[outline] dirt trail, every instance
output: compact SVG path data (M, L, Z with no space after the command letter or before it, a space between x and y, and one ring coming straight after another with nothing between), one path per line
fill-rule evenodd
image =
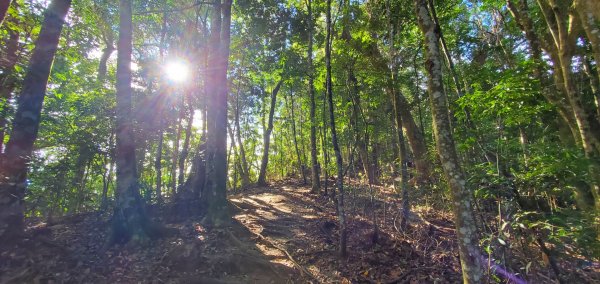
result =
M33 226L28 232L29 237L19 247L0 252L0 283L370 283L420 283L427 282L450 283L460 281L459 265L453 240L453 232L423 227L415 228L409 236L394 229L392 212L397 211L398 200L390 200L386 208L380 201L370 205L365 191L358 195L349 192L348 205L349 257L341 261L337 254L337 223L334 204L328 197L309 194L309 189L291 182L260 188L253 188L231 195L232 220L230 224L217 228L203 226L200 216L181 221L171 221L169 207L150 210L154 219L178 232L173 236L156 240L142 246L115 246L107 250L103 249L107 237L108 217L95 212L68 217L54 224L48 224L30 221ZM379 234L374 237L370 212L378 212ZM381 211L390 212L386 219L381 216ZM445 220L437 220L443 224Z
M327 197L308 194L308 188L289 182L262 188L253 188L230 196L233 219L230 224L217 228L203 226L199 217L173 221L167 208L156 208L150 211L155 220L175 230L176 234L141 246L129 245L104 249L109 221L108 216L95 212L70 216L51 225L30 219L27 239L17 247L0 251L0 283L333 283L399 282L406 281L429 282L436 281L453 282L461 277L456 271L458 263L455 256L448 256L441 265L432 257L423 255L412 245L390 230L393 226L382 226L377 241L373 242L373 226L364 216L365 200L349 198L349 258L341 262L337 255L337 223L333 203ZM444 247L443 250L453 251L452 247Z
M230 201L241 211L233 217L254 235L263 254L278 256L277 262L298 269L305 277L316 282L329 283L417 283L430 282L447 283L460 282L457 257L451 254L434 252L438 247L453 251L452 231L446 233L432 228L429 236L425 230L425 239L438 238L437 244L429 244L428 248L408 242L393 229L392 218L388 216L386 225L380 224L379 233L376 240L373 235L373 224L365 218L369 210L364 196L351 198L348 204L349 255L346 260L340 260L337 253L337 242L338 238L337 221L333 204L328 198L309 194L309 188L289 183L275 185L270 188L257 188L231 196ZM382 210L382 204L375 204L377 210ZM429 248L431 255L423 255ZM395 207L386 208L391 212Z
M16 247L0 250L0 283L213 283L218 284L255 283L461 283L460 267L451 219L448 214L428 208L414 208L419 217L412 221L410 229L402 232L395 225L400 199L388 189L380 187L373 191L377 196L372 200L368 188L359 184L349 184L347 200L348 258L341 260L337 255L338 230L335 208L331 199L325 196L309 194L309 188L290 181L266 187L252 188L229 196L233 220L229 224L216 228L203 225L200 217L173 213L173 205L149 210L153 219L173 229L176 234L141 245L114 246L104 250L109 222L108 216L95 212L69 216L50 225L31 219L23 242ZM535 271L533 283L551 281L549 269ZM600 279L597 273L590 273L578 283L593 283ZM378 224L378 234L374 234L373 216ZM177 216L185 216L186 220L177 220ZM519 262L512 265L519 268Z

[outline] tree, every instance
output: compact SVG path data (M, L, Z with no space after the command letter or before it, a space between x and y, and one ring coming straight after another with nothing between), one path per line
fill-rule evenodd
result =
M241 113L240 107L239 90L238 90L235 97L236 101L235 108L235 113L234 122L236 130L236 134L235 137L239 148L241 168L240 172L241 178L241 187L243 188L249 185L250 183L249 171L248 164L246 156L246 152L242 140L242 135L241 137L242 129L240 123L240 111Z
M262 185L266 185L266 173L268 161L270 144L270 138L273 128L273 122L276 104L276 98L279 91L283 83L283 79L280 79L276 86L274 88L271 93L271 98L269 114L267 128L265 129L263 141L263 155L261 163L259 175L258 179L257 184Z
M585 107L583 91L577 86L573 69L573 65L577 41L579 37L581 20L583 20L590 38L594 52L598 51L597 44L597 33L592 33L593 25L590 24L589 19L594 19L594 13L583 13L581 6L586 4L582 2L577 2L577 10L579 14L573 12L569 7L572 1L558 1L550 0L538 2L546 26L542 33L538 34L533 27L533 23L526 0L520 0L516 5L513 1L507 0L507 6L517 21L519 26L526 36L531 46L532 52L538 66L541 66L541 48L548 53L553 66L553 77L559 96L546 96L549 102L555 105L560 113L568 124L576 141L580 141L584 152L589 161L589 171L592 178L590 196L595 204L596 211L600 211L600 165L597 160L600 155L600 132L594 127L598 122L598 118L594 118ZM583 14L586 18L578 19ZM596 54L599 58L600 54Z
M146 214L143 201L140 194L136 166L136 158L132 113L131 61L133 32L131 0L120 0L119 10L120 12L117 69L116 149L116 177L115 206L113 218L113 229L111 239L111 243L126 242L131 240L144 242L149 238L154 236L153 228Z
M208 105L207 118L208 130L206 165L206 183L202 197L207 208L210 220L217 225L222 223L228 214L226 204L227 164L227 97L228 92L227 83L227 74L230 39L231 9L232 0L224 0L221 4L220 0L213 6L211 16L211 30L209 56L209 64L213 69L209 75L209 79L207 83Z
M430 16L426 0L415 0L415 8L419 26L424 36L426 51L426 61L425 65L429 76L428 89L433 119L435 137L438 154L452 195L454 216L464 283L480 283L483 279L483 270L479 258L477 231L471 205L471 194L466 187L466 179L458 159L452 135L448 113L447 100L443 84L441 55L438 44L439 40L439 34Z
M15 241L23 229L23 199L27 183L27 172L33 149L33 145L37 137L40 121L40 115L54 56L56 52L65 17L71 5L71 0L53 0L46 10L41 30L31 57L21 93L18 99L18 106L13 123L12 132L5 151L0 170L0 221L0 241Z
M317 128L316 113L316 108L314 84L313 57L313 17L312 0L307 0L308 18L308 47L307 51L308 65L308 87L310 102L310 141L311 163L311 184L312 182L311 192L315 193L319 191L320 187L320 182L319 167L317 157L316 126Z
M331 0L327 0L327 15L326 19L327 25L325 48L326 74L326 89L328 106L330 130L331 131L333 148L336 160L337 174L337 207L339 223L339 252L341 257L345 258L347 254L347 238L345 214L344 201L344 187L343 183L344 175L343 161L337 135L335 120L333 98L333 87L332 80L331 57L332 33L331 4Z
M12 2L12 0L7 0L0 2L0 26L1 26L5 18L9 8Z
M600 62L600 11L600 5L597 1L589 0L574 0L573 5L577 13L582 26L585 33L591 46L596 62ZM600 79L600 64L596 63L597 74Z

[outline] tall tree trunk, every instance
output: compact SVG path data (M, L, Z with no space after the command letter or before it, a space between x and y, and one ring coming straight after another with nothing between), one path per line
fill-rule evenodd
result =
M447 64L456 92L457 98L464 96L464 92L450 52L449 48L448 48L438 19L433 0L428 0L432 20L438 31L443 54ZM497 163L497 156L492 151L488 151L483 145L482 139L479 134L476 125L472 122L470 110L467 106L463 110L467 129L471 131L470 135L474 137L477 144L483 153L486 160L490 163ZM454 117L451 112L450 117L452 123Z
M590 161L590 176L595 180L592 184L592 195L594 199L596 211L600 212L600 164L597 159L600 155L600 139L598 131L593 129L588 119L589 115L583 105L581 92L577 89L572 71L573 53L576 44L578 28L578 23L573 14L563 11L561 6L557 5L554 0L550 0L548 7L540 2L539 3L550 30L557 35L555 42L556 46L553 60L554 62L559 64L562 77L562 84L573 112L579 131L584 152L586 156Z
M536 64L536 77L543 79L541 50L544 49L548 54L553 64L553 79L558 90L564 96L557 96L550 92L543 92L550 103L556 106L558 112L568 125L575 140L580 143L586 156L590 161L590 175L593 179L591 186L591 195L596 206L596 210L600 212L600 166L596 160L600 153L600 136L597 130L592 129L587 113L581 101L581 95L576 88L572 72L573 49L575 48L580 23L574 16L573 11L559 7L553 0L546 2L537 1L540 8L548 30L546 34L551 40L537 34L534 28L533 21L530 16L526 0L519 0L517 5L511 0L507 0L507 6L519 25L531 46L534 60Z
M114 152L112 151L114 143L114 133L111 133L109 139L109 152L104 155L104 165L109 164L109 168L104 171L103 176L103 188L101 198L100 207L100 211L105 212L108 207L108 194L109 186L112 181L112 176L114 169Z
M102 51L102 54L100 58L98 69L97 80L101 86L104 83L107 71L107 62L110 57L115 50L114 43L114 34L111 23L109 23L106 19L110 18L109 17L107 9L103 8L99 8L98 12L102 22L98 23L100 27L99 28L102 33L102 37L105 45L105 47Z
M131 97L132 93L131 80L131 60L133 33L131 0L120 0L119 11L120 11L117 70L116 149L115 157L116 163L116 175L115 206L113 220L113 229L110 242L115 243L127 242L131 240L138 241L143 241L152 236L150 222L144 209L144 205L139 190L136 165L136 147L134 139Z
M344 205L344 196L343 177L344 173L342 157L338 141L335 120L334 111L332 83L331 57L332 35L331 0L327 0L327 14L326 18L327 26L326 45L325 50L326 72L326 81L327 97L329 109L329 120L333 146L336 160L337 172L337 188L338 192L337 197L337 207L339 222L339 249L340 257L345 258L347 254L347 234Z
M164 116L165 95L165 90L161 83L158 88L157 99L159 108L158 109L158 142L154 164L156 175L155 183L156 189L155 187L156 202L161 205L163 201L162 184L163 183L162 176L162 161L164 138L164 132L166 124ZM164 61L165 46L166 34L166 22L167 14L163 12L162 17L161 33L159 51L159 60L162 64Z
M529 7L526 0L518 0L517 4L511 0L507 0L507 7L515 19L519 27L524 33L530 47L531 53L535 66L533 71L534 75L544 89L542 93L548 102L555 106L559 115L568 127L575 141L580 141L580 137L574 117L567 100L563 99L558 92L563 90L549 88L544 86L550 85L544 73L544 62L542 56L542 44L549 51L547 43L541 39L535 31L533 22L529 15ZM557 74L561 72L554 72L555 86L557 81L562 81ZM559 68L557 65L553 68Z
M266 185L266 172L268 164L269 153L270 143L270 138L273 128L273 123L274 115L276 104L276 97L280 89L283 82L281 78L273 90L272 89L269 114L267 127L264 134L263 141L263 152L259 174L257 185Z
M441 161L446 178L450 186L453 202L453 209L455 217L455 223L459 247L464 283L479 283L483 281L483 269L479 259L478 240L474 216L472 212L471 195L466 186L466 180L458 159L448 117L448 111L447 100L444 90L442 78L441 55L438 45L439 35L430 17L426 0L415 0L415 7L419 26L424 35L426 51L426 65L429 76L428 88L431 105L437 150Z
M9 29L9 38L6 47L6 54L4 59L0 61L0 66L3 72L0 76L0 155L3 151L4 141L6 131L6 127L9 104L13 92L15 87L15 66L18 60L19 35L18 31Z
M240 117L239 94L239 89L236 95L236 103L235 118L236 138L238 146L240 151L241 169L240 173L241 177L241 187L243 188L247 187L250 183L249 172L248 161L247 163L245 148L241 136L242 129L240 123Z
M93 159L91 159L87 161L87 162L83 167L83 175L80 182L77 186L76 190L78 196L76 200L76 206L73 207L75 212L80 212L78 213L84 212L85 206L85 202L87 194L86 187L86 183L89 177L92 165Z
M156 194L156 200L160 205L163 201L162 194L162 158L163 146L164 136L163 132L164 126L164 120L162 116L163 111L160 111L158 120L159 120L158 138L158 142L154 164L155 168L156 176L156 186L155 190Z
M89 155L86 143L85 141L81 141L82 143L78 148L77 154L77 158L75 163L74 172L71 182L71 188L76 192L78 192L79 197L74 201L77 203L75 207L76 209L80 209L79 206L82 202L81 193L85 177L87 171L86 164L92 159Z
M588 78L590 83L590 87L594 96L594 101L596 108L596 115L597 119L600 119L600 80L596 73L595 75L592 68L592 64L587 56L583 58L583 62L582 63L584 72Z
M295 108L293 96L294 96L293 91L290 91L290 101L291 125L294 145L297 158L298 167L303 180L303 183L305 186L307 182L305 173L304 168L301 157L300 152L298 145L296 129L295 116L295 112L294 110Z
M189 111L185 133L184 143L182 149L179 159L179 169L178 182L179 186L183 185L185 178L185 168L186 162L189 152L190 142L192 133L192 129L194 117L194 111L193 106L191 101L188 102L189 107L188 111Z
M600 80L600 19L598 9L600 9L600 4L597 4L597 0L574 0L574 7L578 14L583 28L591 46L592 46L592 49L596 63L597 75Z
M458 98L462 97L464 94L454 63L442 32L435 8L434 0L428 0L429 6L431 10L431 16L434 24L439 30L440 44L450 72ZM467 123L471 123L470 120L470 114L468 110L466 110L467 119L468 119Z
M352 113L350 119L350 123L355 132L356 146L357 146L363 169L369 184L373 184L376 182L375 171L374 167L369 163L368 152L368 128L366 122L362 126L359 122L362 115L361 110L361 106L360 93L358 85L358 81L354 73L354 61L350 61L348 68L348 87L350 95L349 95L352 101ZM350 5L349 1L344 1L342 24L343 25L342 38L347 44L351 45L352 36L350 30ZM360 130L360 129L364 129L364 137Z
M227 162L227 143L226 139L227 133L227 74L230 40L231 8L231 0L224 0L222 4L220 0L214 4L211 16L211 30L209 56L209 64L213 71L209 75L207 86L208 92L207 127L207 132L206 183L202 197L204 202L207 207L209 220L219 226L228 216L226 204Z
M353 65L349 71L348 78L352 86L351 87L352 108L351 123L352 127L355 131L356 147L357 147L363 170L367 178L368 183L372 184L376 183L375 170L368 156L368 147L369 139L367 122L364 118L361 107L361 101L358 86L358 82L354 74ZM359 123L362 119L363 123Z
M397 109L397 96L394 96L393 102L396 121L396 124L399 148L398 155L400 174L400 180L402 200L402 218L400 226L403 230L407 228L410 211L410 207L411 205L409 197L408 186L408 169L407 165L408 155L407 150L405 144L405 140L403 130L403 122L401 117Z
M317 193L320 189L320 178L317 154L316 129L317 125L316 116L316 108L314 84L313 51L313 27L312 0L308 0L308 49L307 53L308 63L308 76L309 86L310 108L310 132L311 166L311 193Z
M233 171L233 178L232 185L233 191L237 191L237 169L240 168L239 163L239 157L235 141L234 131L232 126L229 122L228 127L229 136L232 142L230 148L232 151L234 156L232 165ZM230 159L228 157L228 169L229 167L229 163Z
M397 67L395 40L396 34L395 28L392 24L389 31L391 63L390 83L389 90L393 107L396 126L396 130L398 141L398 167L400 174L400 190L402 197L402 215L400 227L405 230L407 228L410 211L410 205L408 187L408 154L405 145L405 140L403 128L403 122L400 107L400 97L396 94L397 84L396 76L398 72ZM390 9L387 8L388 17L391 17Z
M184 107L184 99L182 95L179 106L179 115L177 121L177 127L175 133L175 137L173 150L171 158L171 170L170 168L171 176L171 192L173 196L176 194L177 188L177 174L178 164L180 153L180 139L183 126L182 125L183 117L185 112Z
M102 49L102 54L100 57L100 61L98 64L98 75L96 79L101 86L104 84L104 80L106 79L107 65L108 60L112 54L115 50L115 47L113 45L114 40L112 28L106 24L103 31L104 35L104 44L107 46ZM106 17L105 13L101 13Z
M57 48L65 17L71 5L71 0L53 0L47 8L39 35L34 48L23 84L21 93L13 122L12 132L6 148L5 155L0 164L0 243L16 241L23 230L23 214L24 210L23 199L27 184L26 180L28 168L40 123L40 116L52 64Z
M105 212L107 209L109 204L108 199L108 192L110 184L112 180L112 175L114 168L114 164L109 158L105 160L108 164L109 162L109 167L103 174L103 186L100 205L100 211Z
M588 120L588 115L585 110L579 94L576 89L571 71L572 65L572 58L561 54L561 61L565 86L567 92L567 96L572 107L581 137L581 140L586 158L590 161L589 168L590 175L593 179L591 186L592 195L594 200L596 211L600 213L600 162L597 161L600 156L599 150L600 148L600 142L595 134Z
M107 70L107 62L110 57L114 51L114 47L110 41L110 43L106 42L107 46L103 49L99 64L98 70L97 79L100 84L103 84L106 76Z
M327 146L327 127L328 123L327 118L327 95L326 92L323 96L322 107L322 112L321 110L322 118L322 126L320 130L321 132L321 148L323 156L323 164L322 168L324 179L324 194L328 196L328 186L329 174L328 167L330 158Z
M409 146L413 155L415 164L417 171L417 179L420 184L423 184L429 178L430 170L430 163L428 160L427 148L422 130L417 125L410 111L411 107L406 98L399 90L395 90L395 95L400 113L403 122L402 126ZM376 46L373 46L369 49L373 52L370 53L374 62L380 69L388 74L392 73L387 62L379 50ZM386 92L392 92L393 84L391 80L388 80L386 87Z
M12 0L2 0L4 1L0 1L0 26L1 26L7 14L9 8L12 2Z
M423 184L428 179L431 171L430 164L428 159L427 148L423 134L415 122L414 118L410 112L410 106L404 95L397 89L394 96L398 105L402 121L402 126L407 139L407 141L413 155L417 172L418 183Z

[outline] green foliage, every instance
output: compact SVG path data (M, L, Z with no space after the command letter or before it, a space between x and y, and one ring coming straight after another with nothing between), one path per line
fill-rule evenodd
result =
M594 179L589 173L590 161L576 142L565 142L563 131L568 128L545 96L560 92L560 87L550 83L552 66L543 64L547 82L536 79L528 43L500 0L470 1L433 1L455 71L444 61L444 86L449 99L454 140L480 215L484 235L483 246L492 256L500 247L515 248L516 239L541 236L559 253L599 257L592 213L580 199ZM449 209L449 194L436 150L426 87L422 32L417 28L411 1L334 1L333 13L332 74L336 124L347 176L366 179L365 164L373 165L382 184L391 184L397 174L392 166L398 160L398 144L390 93L391 88L406 98L407 110L423 134L432 168L428 186L414 191L415 202L433 203L436 208ZM29 216L47 217L96 210L106 196L110 201L115 183L114 157L115 139L115 52L108 58L106 80L98 82L98 69L104 48L117 45L118 7L116 1L75 0L61 39L46 95L26 199ZM293 0L234 1L228 76L229 100L227 116L233 137L228 138L229 187L239 188L243 147L251 181L256 179L259 170L271 90L283 79L275 110L268 176L270 180L301 176L301 168L310 169L310 143L308 37L307 1ZM179 0L134 1L134 124L141 194L148 203L157 200L157 178L162 182L161 192L167 199L180 189L171 187L177 177L188 123L194 114L183 171L185 179L191 175L191 161L203 141L207 103L212 97L205 88L212 66L207 66L211 6L201 1L195 5ZM318 156L321 177L336 173L325 94L325 2L313 1L313 57ZM5 47L11 30L20 34L19 58L13 74L17 83L11 97L3 97L1 107L10 121L28 61L40 28L45 1L17 1L20 8L10 7L8 20L0 28L0 46ZM181 86L168 81L163 66L175 57L184 60L190 69L190 80ZM587 109L595 111L589 80L577 61L572 70ZM536 32L545 29L538 6L530 4ZM510 207L512 219L498 220L498 205ZM578 46L578 56L593 57L588 47ZM364 141L367 157L360 156L359 141ZM460 86L451 78L455 72ZM599 119L591 112L590 121ZM242 146L235 139L239 132ZM411 176L416 171L411 163Z
M539 92L539 83L530 77L523 81L523 76L528 77L529 69L525 68L509 69L492 75L498 79L492 87L486 90L481 84L475 83L472 86L473 92L467 96L463 96L457 102L461 109L468 109L477 114L477 118L491 120L501 118L506 126L518 126L531 123L531 117L538 117L551 110L551 106L547 103L543 101ZM464 118L464 112L458 112L458 116Z

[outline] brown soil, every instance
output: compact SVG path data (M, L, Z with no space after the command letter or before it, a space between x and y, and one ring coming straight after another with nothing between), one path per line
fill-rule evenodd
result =
M154 210L155 220L174 230L176 234L146 244L106 247L108 218L98 213L89 213L65 218L52 225L32 221L25 240L17 246L0 251L0 283L456 283L461 282L460 267L454 236L454 229L449 215L417 207L409 230L403 231L396 228L399 199L392 193L377 189L379 199L371 201L367 188L349 191L347 202L348 224L348 258L340 259L337 254L338 228L334 204L329 197L309 194L308 188L290 181L266 187L252 188L230 196L233 217L231 223L217 228L202 226L200 217L179 221L172 221L166 208ZM549 269L531 266L528 277L532 283L551 282L553 277ZM600 280L600 268L577 274L578 282L592 282ZM374 235L373 216L377 219L378 233Z

